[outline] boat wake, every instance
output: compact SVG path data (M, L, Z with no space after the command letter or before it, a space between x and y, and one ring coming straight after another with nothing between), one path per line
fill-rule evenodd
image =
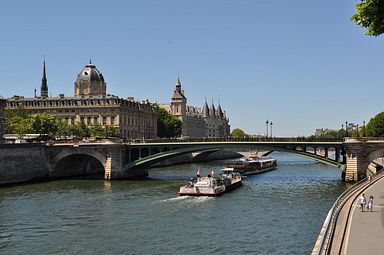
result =
M180 201L186 200L190 197L184 196L179 196L175 197L167 199L162 200L161 202L165 202Z
M193 201L196 202L200 202L198 203L202 202L211 201L209 200L215 199L215 197L205 196L201 196L197 197L192 197Z
M201 196L197 197L193 196L177 196L179 197L175 197L167 199L166 199L159 201L160 203L175 202L185 201L191 203L200 203L208 201L214 199L214 197L206 196Z

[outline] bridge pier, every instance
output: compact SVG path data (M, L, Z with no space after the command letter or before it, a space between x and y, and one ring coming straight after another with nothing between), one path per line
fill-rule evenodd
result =
M347 138L344 143L346 163L345 180L347 182L354 182L359 181L367 177L367 170L370 163L377 158L382 156L384 151L383 147L384 145L383 141L367 141L365 138L361 139L355 139Z

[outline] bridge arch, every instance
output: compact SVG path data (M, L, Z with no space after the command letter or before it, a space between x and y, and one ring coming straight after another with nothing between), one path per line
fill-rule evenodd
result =
M86 176L97 174L105 172L106 160L104 156L99 153L95 151L87 152L75 152L63 151L55 157L54 161L54 165L49 173L50 178L61 178L65 177Z
M364 167L364 168L368 169L370 164L375 160L379 158L383 158L384 156L384 149L378 149L380 150L376 150L370 153L367 159L366 164Z
M141 158L130 163L125 165L125 169L132 169L140 167L144 168L148 168L157 163L164 160L181 155L189 153L198 152L208 153L214 151L222 149L236 148L259 149L267 151L278 151L291 153L300 155L338 168L343 169L343 164L337 160L333 160L329 158L316 154L316 146L313 146L304 144L294 145L296 144L282 145L276 145L269 143L260 144L260 143L255 144L249 143L235 143L226 143L196 144L189 143L188 146L181 146L177 149L173 148L156 154ZM328 146L321 146L326 150ZM308 147L312 149L312 151L308 151ZM172 146L176 147L175 145ZM298 149L301 148L302 150Z

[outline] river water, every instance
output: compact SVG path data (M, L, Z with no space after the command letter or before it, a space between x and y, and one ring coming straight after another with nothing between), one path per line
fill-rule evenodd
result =
M340 181L340 170L300 157L274 152L272 156L278 159L278 169L273 171L243 179L243 186L218 198L198 197L179 197L176 192L189 178L194 176L197 168L201 167L201 175L214 170L218 173L224 162L214 162L207 164L192 164L154 169L150 170L150 179L138 181L116 181L110 182L94 179L80 179L64 180L0 188L0 254L310 254L320 229L329 210L337 197L346 189L346 185Z

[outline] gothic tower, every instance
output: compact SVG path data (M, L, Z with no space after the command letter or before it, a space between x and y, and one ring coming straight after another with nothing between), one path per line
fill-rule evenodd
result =
M187 103L187 99L184 95L184 91L181 88L181 83L179 77L176 82L176 88L174 91L171 101L171 106L172 114L180 119L183 123L182 131L182 135L185 135L186 131L186 115Z
M181 83L179 77L176 82L176 88L174 91L171 102L172 110L173 115L183 118L186 114L186 111L187 99L184 95L184 91L181 90Z
M41 86L41 97L43 98L47 98L48 96L48 90L46 74L45 60L44 59L43 68L43 74Z

